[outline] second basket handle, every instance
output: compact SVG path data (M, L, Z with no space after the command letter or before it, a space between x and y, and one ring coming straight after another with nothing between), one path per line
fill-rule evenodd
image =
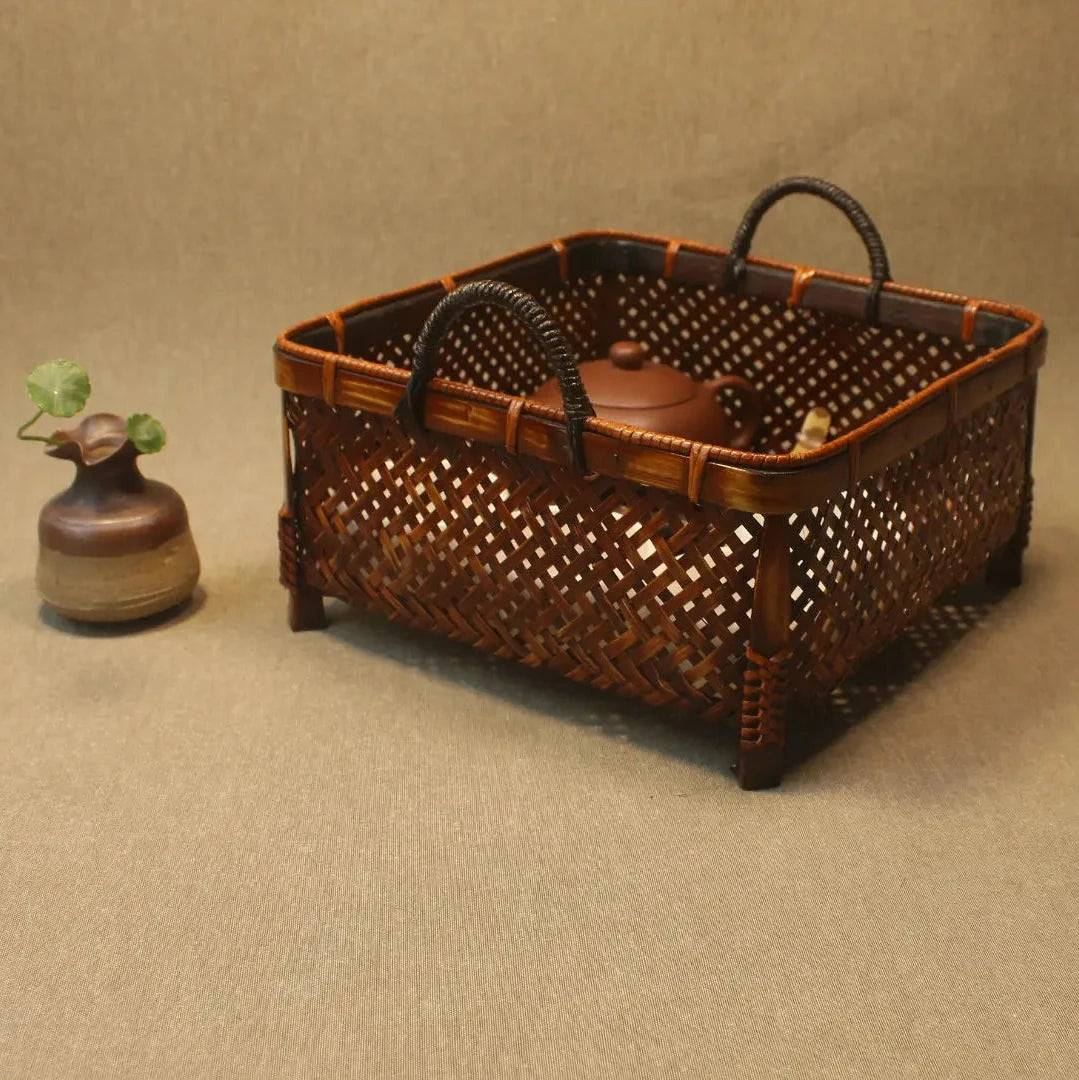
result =
M414 344L412 371L403 396L396 409L396 416L404 425L415 431L425 431L424 404L428 384L434 374L440 344L449 327L459 316L476 307L488 305L499 307L518 318L539 342L549 368L557 378L562 394L571 458L576 468L584 473L583 429L585 421L596 414L582 384L578 368L564 334L545 309L526 293L506 283L492 280L478 280L463 284L442 298L423 324Z
M876 323L881 289L884 283L891 280L889 262L880 233L861 204L848 193L834 184L818 178L806 176L795 176L777 182L760 193L748 209L737 229L731 244L727 268L727 284L732 291L738 288L745 273L746 259L754 234L764 215L771 206L788 195L797 193L812 194L834 205L845 214L859 234L868 252L872 282L867 296L866 321Z

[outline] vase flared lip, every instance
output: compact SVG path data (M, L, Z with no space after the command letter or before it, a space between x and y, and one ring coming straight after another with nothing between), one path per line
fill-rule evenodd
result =
M51 437L53 444L45 451L49 456L69 460L86 467L93 467L129 454L132 458L137 455L137 450L128 438L126 421L118 415L107 413L98 413L87 417L74 428L56 431Z

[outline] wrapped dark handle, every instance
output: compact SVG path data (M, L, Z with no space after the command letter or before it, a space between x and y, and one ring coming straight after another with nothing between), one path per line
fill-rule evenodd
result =
M830 182L817 178L805 176L796 176L779 181L762 191L748 209L736 231L731 245L727 268L727 285L733 292L738 289L745 274L746 260L754 234L767 210L782 198L792 194L810 194L825 200L843 212L859 234L868 252L872 282L867 298L866 321L873 323L877 321L880 293L884 283L891 280L889 262L880 233L861 204L848 193Z
M400 422L414 432L425 431L424 406L427 387L434 374L440 345L445 334L456 319L473 308L490 305L501 308L520 320L539 343L548 366L557 379L561 391L567 426L567 435L572 461L579 471L584 472L583 430L585 421L596 414L584 389L578 368L565 336L546 310L526 293L506 283L492 280L480 280L466 283L450 292L438 303L421 328L414 345L412 372L395 413Z

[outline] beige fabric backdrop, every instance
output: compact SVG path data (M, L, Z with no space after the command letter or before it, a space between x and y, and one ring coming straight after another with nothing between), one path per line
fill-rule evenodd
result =
M171 446L147 468L185 494L204 561L204 597L185 617L138 634L75 633L39 611L32 582L37 509L68 469L11 440L1 443L6 511L0 524L0 629L5 667L0 722L0 1077L441 1076L1066 1077L1076 1075L1077 935L1076 408L1077 173L1079 16L1074 3L548 3L19 2L0 4L2 431L24 419L21 373L44 358L73 354L92 371L98 408L149 409L168 423ZM798 766L777 793L742 794L726 772L733 741L339 611L328 633L291 637L275 578L280 469L269 343L289 321L594 224L725 241L758 188L796 170L832 178L863 198L885 233L898 279L1026 303L1047 313L1054 335L1040 401L1034 534L1025 588L994 604L981 595L943 610L924 635L945 647L932 663L908 642L835 706L842 737ZM838 214L806 202L779 206L759 235L761 253L859 271L864 257Z

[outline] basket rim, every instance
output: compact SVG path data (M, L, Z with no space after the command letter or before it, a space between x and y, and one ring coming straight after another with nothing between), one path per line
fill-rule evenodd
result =
M1044 362L1047 331L1041 315L1022 306L889 281L881 293L881 311L905 298L947 308L936 321L952 323L964 340L972 340L976 320L981 313L1017 321L1023 328L965 365L942 376L909 397L808 453L769 454L693 442L594 417L585 422L586 448L596 445L595 437L621 444L622 448L688 458L698 446L708 464L707 474L734 471L748 481L781 473L807 481L813 472L830 474L830 483L809 483L809 489L832 488L843 473L840 490L913 449L965 415L1032 375ZM662 277L679 282L678 261L688 254L706 258L711 280L720 280L728 249L690 240L617 230L593 229L574 233L446 276L371 297L296 324L279 333L274 345L277 381L283 389L306 396L325 397L326 382L343 390L332 404L349 405L347 388L375 412L392 413L394 388L403 389L411 370L307 345L295 339L303 333L330 325L343 348L343 320L390 304L431 294L432 304L465 279L496 274L543 255L556 262L562 280L572 280L567 263L574 252L596 241L647 245L662 263ZM818 310L837 310L820 302L827 294L834 300L839 285L857 302L871 283L868 277L795 264L752 255L746 261L751 274L744 292L771 300L789 289L788 303ZM452 401L472 403L505 413L515 401L521 425L565 427L563 411L521 397L438 376L429 383L428 407L436 414ZM699 496L712 502L711 488L727 489L717 501L759 510L763 492L748 489L730 503L732 483L710 484L706 475ZM492 441L489 422L473 433L456 422L449 433ZM520 452L536 451L551 439L522 439ZM589 468L609 475L610 470L589 456ZM615 453L615 475L626 474L625 462ZM308 369L314 364L324 376L317 383ZM443 426L434 415L430 425L436 430ZM543 458L561 458L552 448Z

